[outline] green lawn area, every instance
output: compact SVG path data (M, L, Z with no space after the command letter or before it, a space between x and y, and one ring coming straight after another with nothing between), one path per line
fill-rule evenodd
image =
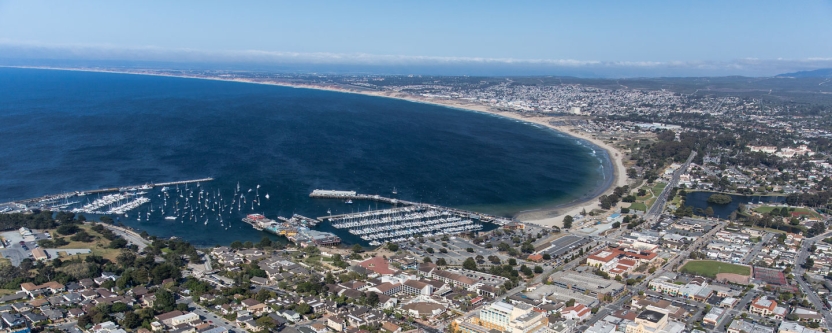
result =
M633 203L628 207L632 210L646 211L647 210L647 206L643 203L641 202L636 202L634 203Z
M718 273L732 273L746 276L750 276L751 272L750 267L739 265L722 262L707 260L691 260L680 269L681 272L712 278L715 278Z
M96 237L95 241L86 243L69 240L73 235L64 236L57 233L55 229L50 229L49 232L54 237L62 237L70 243L57 249L84 249L86 248L91 249L92 254L97 255L115 262L117 257L120 253L122 249L115 249L107 248L110 242L100 234L92 230L90 225L79 225L79 228L83 229L89 234ZM88 256L84 254L85 255L77 255L83 258Z
M657 184L656 182L652 188L654 195L657 195L661 193L667 185L667 184L662 182L658 182Z
M797 214L802 215L806 215L817 218L820 218L819 214L812 210L804 208L796 208L792 213L793 215ZM759 206L753 210L759 213L765 214L769 213L776 208L782 208L775 206Z

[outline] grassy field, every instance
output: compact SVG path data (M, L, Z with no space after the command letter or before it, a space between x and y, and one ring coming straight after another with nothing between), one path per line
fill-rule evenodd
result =
M801 215L805 215L810 216L816 218L820 218L819 214L812 210L804 208L794 208L796 209L792 212L792 216ZM757 213L765 214L769 213L776 208L780 208L782 207L770 206L761 206L754 209Z
M62 237L70 243L57 249L85 249L87 248L91 250L92 254L97 255L115 262L117 257L121 251L121 249L113 249L106 247L109 245L110 241L105 238L98 233L92 230L90 225L80 225L79 227L96 238L93 242L86 243L84 242L79 242L70 240L71 236L63 236L58 234L54 229L50 229L49 232L54 237ZM79 254L82 258L88 256L84 254ZM62 260L67 258L62 256Z
M639 187L647 192L644 196L637 196L636 201L628 207L632 210L646 211L656 200L656 196L668 185L665 183L658 182L651 186L646 185Z
M732 273L746 276L750 276L751 272L750 267L740 265L708 260L691 260L679 270L682 272L710 278L715 278L718 273Z

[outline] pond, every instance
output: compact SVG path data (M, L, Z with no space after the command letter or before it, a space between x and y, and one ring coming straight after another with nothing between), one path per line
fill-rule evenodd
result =
M736 211L740 204L747 204L751 203L755 204L762 203L783 203L785 200L785 196L752 196L729 194L732 198L731 202L723 205L719 205L710 203L706 200L713 194L715 194L719 192L695 191L697 192L688 192L686 195L685 205L703 209L703 210L710 206L714 211L716 217L723 218L728 218L733 211Z

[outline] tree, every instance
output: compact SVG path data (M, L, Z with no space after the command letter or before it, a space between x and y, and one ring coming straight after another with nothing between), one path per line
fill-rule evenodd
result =
M63 235L70 235L74 234L80 230L77 225L73 224L61 224L56 230L57 233Z
M569 299L565 304L566 307L570 307L574 306L574 305L576 301L575 299Z
M473 253L474 251L474 249L470 247L466 248L466 251L470 253Z
M423 263L432 263L432 262L431 258L426 256L426 257L423 258Z
M432 249L434 248L427 248L426 251L427 253L432 254L436 252Z
M155 294L156 298L154 302L154 308L161 312L168 312L173 311L175 306L175 302L174 295L165 289L162 289Z
M571 215L566 215L563 219L563 227L564 229L568 229L572 228L573 218Z
M185 303L179 303L176 305L176 309L180 311L188 311L188 305Z
M621 224L621 223L616 221L616 222L613 223L611 227L614 228L620 228Z
M312 312L311 306L305 303L301 303L295 307L295 310L298 314L303 315L308 314ZM377 299L377 294L376 297Z
M807 257L805 263L804 261L803 267L808 270L810 270L812 269L814 265L814 261L811 257Z
M704 214L709 217L715 216L714 215L715 213L713 208L710 206L709 206L704 210Z
M535 266L534 269L534 273L539 274L543 273L544 270L543 269L541 266Z
M517 264L517 262L515 258L510 258L508 261L508 265L512 266L516 266Z
M111 312L116 313L124 312L130 310L129 306L124 303L120 302L114 302L110 309Z
M362 252L363 250L362 246L359 244L354 244L352 247L352 252L356 254Z
M237 240L235 241L233 241L230 245L231 248L237 250L243 248L243 244L241 241Z
M477 270L477 265L474 259L470 257L468 257L463 263L463 268L470 270Z
M439 266L443 266L447 265L446 260L443 258L439 258L438 260L437 258L436 264Z
M379 298L377 293L371 292L367 297L366 301L369 306L375 307L379 302Z
M130 311L130 312L125 313L124 319L121 321L121 325L126 328L129 329L133 329L139 327L141 324L141 318L134 312Z
M394 243L388 243L387 246L388 250L390 250L392 252L397 252L399 248L400 247L396 244Z
M732 202L732 197L729 195L717 193L710 195L707 200L708 204L709 203L720 205L725 205Z
M260 248L264 248L271 247L272 245L272 241L269 237L265 236L263 237L262 237L260 242L258 243L258 247Z
M325 283L328 284L333 284L337 281L335 281L335 277L333 275L330 271L328 271L325 277Z
M544 254L543 255L543 259L546 260L551 260L551 255L547 253L546 253Z

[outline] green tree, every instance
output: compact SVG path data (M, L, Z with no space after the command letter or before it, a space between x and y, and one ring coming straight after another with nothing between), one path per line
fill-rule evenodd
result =
M570 229L572 228L572 224L574 220L572 216L570 215L566 215L563 219L563 228L566 229Z
M517 262L515 258L510 258L508 261L508 265L512 266L516 266L517 264Z
M352 247L352 249L353 253L357 253L355 254L362 252L363 250L362 246L358 244L354 244Z
M392 252L397 252L399 248L398 244L394 243L388 243L387 246L388 250L390 250Z
M423 263L432 263L432 262L431 258L426 256L426 257L423 258Z
M445 259L443 258L438 258L436 262L437 265L439 266L443 266L447 265L447 263Z
M543 255L543 259L546 260L551 260L551 255L547 253L546 253L544 254Z
M124 327L128 329L134 329L140 326L141 324L141 318L134 312L130 311L130 312L125 313L124 319L122 320L120 324Z
M541 266L535 266L534 269L534 273L540 274L543 273L544 270L543 269Z
M179 303L177 304L176 305L176 309L180 311L188 311L188 305L184 303Z
M157 311L164 312L168 312L172 311L175 307L175 302L174 295L165 289L161 289L155 294L156 298L154 302L154 307Z
M262 237L260 242L258 243L258 247L261 248L267 248L272 246L272 241L269 237L265 236L263 237Z
M243 248L243 244L241 241L237 240L235 241L233 241L230 245L231 248L235 250L239 250L239 249Z
M473 258L469 257L463 262L463 268L470 270L477 270L477 266L476 262Z
M368 294L366 300L367 304L373 307L377 306L379 302L379 298L377 294L373 292L372 292Z

